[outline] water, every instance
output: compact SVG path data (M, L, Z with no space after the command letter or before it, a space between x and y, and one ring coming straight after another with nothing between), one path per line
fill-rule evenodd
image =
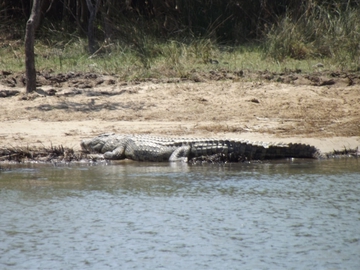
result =
M322 161L288 161L257 164L217 165L192 166L184 164L154 163L124 163L94 166L78 165L54 167L47 165L0 165L7 170L0 171L0 269L257 269L360 269L360 161L356 159Z

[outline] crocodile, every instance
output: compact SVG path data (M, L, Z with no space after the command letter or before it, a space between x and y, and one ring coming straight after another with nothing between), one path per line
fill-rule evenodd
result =
M81 147L84 152L97 153L103 154L104 158L110 160L116 160L129 159L137 161L150 161L154 162L171 161L182 161L187 162L196 157L209 156L216 154L224 154L229 161L250 160L278 159L287 158L321 158L321 153L316 147L309 145L297 143L293 144L277 143L252 142L247 140L234 139L198 138L182 138L160 137L145 135L119 135L112 133L102 134L96 137L81 142Z

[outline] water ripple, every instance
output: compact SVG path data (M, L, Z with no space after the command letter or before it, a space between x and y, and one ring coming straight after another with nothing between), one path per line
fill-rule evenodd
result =
M358 269L360 249L360 186L358 160L352 161L251 164L219 166L194 166L159 164L119 164L107 166L51 168L45 166L15 169L0 174L0 254L0 268L7 269L113 269L335 269Z

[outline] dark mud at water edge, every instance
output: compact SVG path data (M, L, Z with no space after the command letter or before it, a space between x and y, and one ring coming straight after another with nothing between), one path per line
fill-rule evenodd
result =
M14 163L30 163L34 162L39 163L50 163L54 165L59 164L82 163L86 163L94 165L97 163L101 164L105 163L111 163L111 161L105 160L101 154L94 154L84 151L76 151L71 148L61 146L41 147L20 147L0 148L0 171L5 168L4 164L9 162ZM221 153L201 156L192 158L187 162L190 164L214 164L237 163L256 163L267 162L262 160L249 160L248 158L240 156L235 157ZM327 153L320 159L345 158L356 158L360 157L360 152L358 148L354 149L335 150L331 153Z

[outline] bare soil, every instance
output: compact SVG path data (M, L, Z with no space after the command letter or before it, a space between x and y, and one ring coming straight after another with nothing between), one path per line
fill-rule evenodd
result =
M238 71L215 70L207 73L195 71L186 78L147 79L129 82L123 81L115 75L87 73L76 73L56 74L49 72L38 73L38 88L36 92L25 95L24 74L0 71L0 147L41 146L61 145L78 149L82 139L109 132L122 133L135 133L174 136L185 136L242 138L257 141L275 141L308 143L314 145L325 152L347 148L357 148L360 144L360 73L328 72L305 74L298 70L281 73Z

